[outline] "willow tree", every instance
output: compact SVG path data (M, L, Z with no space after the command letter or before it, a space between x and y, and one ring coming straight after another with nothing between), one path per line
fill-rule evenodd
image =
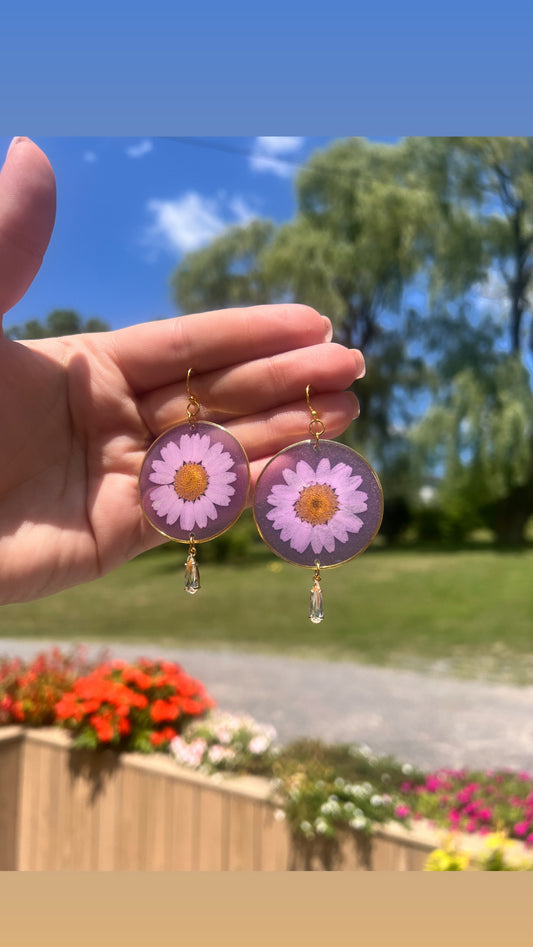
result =
M400 310L403 291L426 257L423 237L435 212L435 196L412 183L403 143L385 145L351 137L314 153L295 179L297 211L292 221L277 227L260 219L245 226L230 228L206 247L183 258L172 279L176 302L183 311L262 302L295 301L309 304L332 319L337 341L364 349L368 370L366 379L356 387L363 405L356 438L382 460L381 468L387 465L385 454L396 455L397 439L390 417L392 397L417 382L421 362L409 358Z
M275 227L270 221L252 220L246 225L230 227L206 246L185 256L170 279L175 300L181 310L189 313L238 306L261 304L269 301L271 292L264 275L261 258L263 252L273 238Z
M407 139L405 146L413 172L423 187L434 193L438 201L439 213L431 242L433 290L449 298L460 297L470 292L492 297L493 306L508 328L508 351L518 355L526 346L533 347L533 138L512 137Z
M426 320L422 327L426 343L433 337L433 350L439 349L440 360L434 407L415 434L416 442L432 449L433 462L440 456L442 502L481 512L501 544L523 543L526 524L533 511L533 406L530 377L524 366L533 343L533 138L470 138L409 140L405 144L414 174L438 198L438 220L428 253L434 314L439 300L451 311L453 302L461 304L469 298L474 307L474 318L462 325L456 316L440 326L438 319Z

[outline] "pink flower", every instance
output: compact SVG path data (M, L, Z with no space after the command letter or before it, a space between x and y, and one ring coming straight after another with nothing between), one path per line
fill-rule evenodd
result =
M358 533L363 526L363 521L357 514L367 511L368 494L358 489L362 482L361 476L353 474L353 470L347 464L339 463L332 468L329 459L324 457L319 461L315 471L309 464L302 460L297 463L296 470L285 468L282 472L284 483L273 484L268 500L273 509L266 514L283 542L290 542L291 548L303 554L310 544L315 555L319 555L324 548L329 552L333 552L337 542L344 543L348 541L348 533Z
M401 818L405 818L410 814L410 810L408 806L403 804L396 805L395 812L396 817Z
M224 450L220 442L211 443L210 435L181 434L178 443L171 441L161 448L161 458L152 462L152 472L149 477L150 481L159 485L149 493L154 511L170 525L174 524L179 517L181 529L189 531L196 527L205 528L209 519L216 520L219 514L217 506L227 507L236 490L230 485L238 476L230 470L235 464L230 454Z
M529 828L529 823L524 821L515 824L513 832L520 837L525 836Z
M434 792L440 788L441 784L441 780L439 776L431 775L426 778L425 788L427 791Z

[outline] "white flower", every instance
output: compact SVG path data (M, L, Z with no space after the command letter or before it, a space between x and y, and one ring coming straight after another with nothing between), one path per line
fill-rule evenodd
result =
M268 750L270 743L267 737L263 734L258 734L252 738L248 746L249 752L255 755L259 755L264 753Z
M215 765L224 761L230 761L235 759L235 753L231 748L222 746L217 743L209 748L208 753L208 757L210 762Z

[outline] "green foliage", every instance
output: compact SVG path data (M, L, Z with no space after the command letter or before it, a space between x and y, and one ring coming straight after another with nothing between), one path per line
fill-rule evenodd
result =
M432 281L435 291L453 297L460 296L477 285L496 281L501 308L508 323L510 351L516 354L522 350L526 336L526 316L532 329L530 300L533 275L533 139L522 137L459 137L435 139L410 139L405 146L410 150L413 170L439 198L441 223L432 236L431 256L434 262Z
M270 289L265 280L261 264L261 254L272 238L274 227L269 221L253 220L246 225L231 227L206 247L185 256L171 279L175 300L183 312L194 312L221 309L227 307L260 304L270 301Z
M327 150L315 152L296 181L298 212L293 222L282 226L265 256L265 265L270 281L277 291L307 302L331 317L342 341L367 348L379 333L384 309L398 310L405 282L413 277L422 263L420 234L433 216L434 199L430 193L410 184L410 174L402 143L393 146L370 143L356 137L334 143Z
M232 528L210 542L202 544L198 556L198 563L226 562L239 564L246 561L258 546L262 545L257 533L251 509L247 509L242 514L238 521Z
M533 397L527 372L518 357L502 356L494 361L489 373L466 367L456 375L443 401L433 406L411 434L414 443L432 469L442 471L441 502L449 517L471 529L489 510L496 511L503 502L509 507L509 498L516 497L516 502L498 531L499 538L504 541L505 529L516 522L508 515L515 511L521 524L517 541L523 540L523 530L533 507ZM497 530L498 521L494 517L490 525Z
M104 332L109 330L108 324L98 318L92 317L84 322L78 313L73 310L58 309L52 311L42 323L36 319L29 320L23 324L14 326L6 331L6 337L15 340L25 340L55 337L84 333Z
M367 748L349 745L327 745L320 741L300 740L289 745L279 753L273 764L277 792L281 800L286 817L294 832L308 842L323 839L334 840L342 829L350 828L357 833L370 834L375 825L397 819L405 821L398 808L401 799L399 789L407 771L413 783L424 778L410 766L404 767L392 757L377 758Z

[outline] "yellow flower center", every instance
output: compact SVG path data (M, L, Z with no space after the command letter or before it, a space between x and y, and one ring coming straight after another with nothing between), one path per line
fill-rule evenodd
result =
M200 464L190 462L183 464L176 473L174 480L174 487L175 491L180 498L187 501L193 501L199 498L205 493L209 480L207 473L204 467Z
M328 484L314 484L301 490L299 497L294 506L296 514L302 521L312 524L313 526L327 523L338 509L338 498L336 492Z

